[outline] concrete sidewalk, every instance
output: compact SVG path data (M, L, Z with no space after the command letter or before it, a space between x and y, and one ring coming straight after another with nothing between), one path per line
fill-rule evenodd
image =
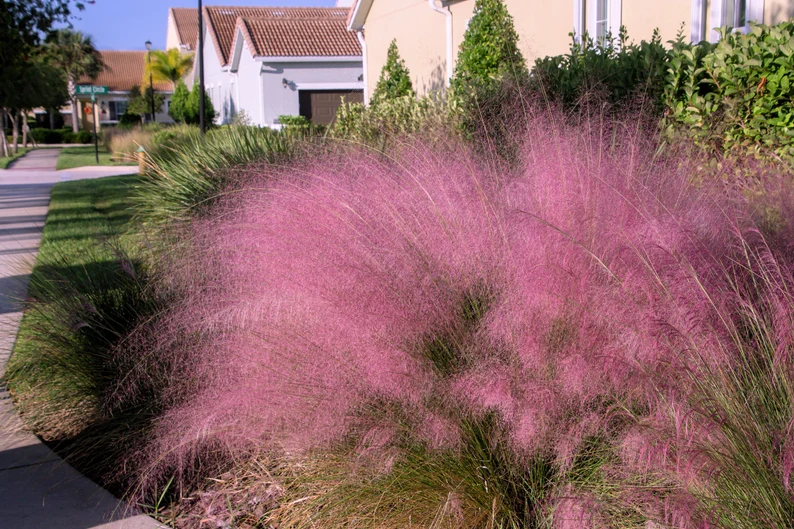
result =
M149 517L132 515L129 507L66 464L34 435L26 430L14 410L11 400L4 389L0 387L0 496L2 503L0 510L0 528L29 529L49 528L80 529L98 528L109 529L150 529L162 527ZM39 245L48 207L51 188L56 182L131 173L135 168L115 167L80 169L58 172L54 170L58 151L53 149L54 155L49 150L33 151L19 160L13 169L0 171L0 375L11 353L22 314L22 301L25 297L29 278ZM27 161L29 155L40 152Z

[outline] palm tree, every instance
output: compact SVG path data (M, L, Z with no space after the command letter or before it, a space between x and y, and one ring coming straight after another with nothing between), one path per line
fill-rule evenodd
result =
M74 132L78 132L79 128L77 108L78 109L76 90L76 86L79 79L86 77L94 79L101 73L105 66L99 53L96 49L91 37L80 32L69 29L59 29L51 34L46 41L49 52L55 63L66 72L69 85L69 93L72 109L72 124Z
M175 84L189 73L193 65L194 58L192 54L182 54L178 48L173 48L166 51L150 51L150 58L147 62L144 75L144 84L148 85L150 73L154 82L171 82Z

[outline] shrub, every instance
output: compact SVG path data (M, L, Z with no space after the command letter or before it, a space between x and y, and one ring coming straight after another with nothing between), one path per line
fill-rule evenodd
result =
M91 132L84 130L80 130L74 137L74 142L82 144L89 144L94 142L94 136L93 132Z
M123 129L128 129L136 127L142 125L142 117L143 116L126 111L119 119L118 128Z
M279 526L342 527L357 519L362 527L403 527L409 523L456 527L533 527L596 520L612 526L666 526L783 527L793 501L786 494L789 456L781 437L793 418L788 395L790 368L789 250L759 236L742 196L717 185L693 185L688 160L658 156L652 136L632 123L567 122L556 115L533 117L522 164L506 171L460 146L429 149L416 143L385 157L360 151L322 157L276 173L253 168L189 226L184 247L169 265L171 282L184 297L156 332L157 344L172 342L171 336L201 336L199 346L156 351L188 365L173 389L182 399L161 419L145 470L149 476L188 476L210 458L237 458L257 449L309 460L303 469L329 462L317 475L296 476L272 521Z
M280 124L286 127L302 127L307 128L312 124L307 117L299 115L281 115L277 118Z
M200 123L200 99L199 95L200 91L198 85L195 85L188 96L183 113L185 123L195 125ZM205 91L205 123L207 127L212 126L216 117L216 113L209 95Z
M343 103L338 109L335 123L331 132L334 137L377 147L383 149L390 140L421 133L430 138L440 131L445 130L451 134L449 123L454 123L454 118L445 102L428 97L417 99L413 95L392 99L384 99L377 105L366 106L359 103Z
M78 133L74 133L73 131L66 131L62 133L62 143L69 144L79 143L78 138Z
M169 115L178 123L184 123L186 120L185 114L188 102L190 91L185 84L183 80L180 79L177 83L173 94L171 98L169 109Z
M652 39L635 44L629 42L626 34L623 30L615 40L610 35L596 42L585 33L579 42L573 41L569 54L536 59L533 69L533 89L540 92L551 100L559 102L569 108L576 107L582 97L594 94L616 105L630 104L632 99L640 97L650 101L656 111L661 112L663 104L669 54L661 42L658 31L654 31Z
M388 48L386 61L381 72L380 77L371 97L370 104L375 106L385 100L392 100L404 97L414 97L415 95L408 70L404 62L400 57L397 47L396 40L393 40Z
M42 128L35 128L30 131L32 137L37 143L48 144L54 144L63 143L63 133L58 130L53 130Z
M682 131L704 146L724 152L735 149L737 153L756 152L767 152L790 159L794 153L794 113L790 104L794 91L791 80L791 40L794 35L794 23L787 22L771 27L752 25L750 33L742 34L721 29L721 39L715 46L708 43L691 46L679 42L674 46L667 79L666 100L669 114L667 122L673 130Z
M529 76L525 61L518 48L518 35L514 27L513 20L502 0L476 0L473 16L470 20L460 47L454 73L451 82L452 96L460 110L463 126L469 131L472 127L472 122L480 119L480 108L499 104L497 100L491 101L495 93L500 91L502 82L506 81L511 84L523 84Z

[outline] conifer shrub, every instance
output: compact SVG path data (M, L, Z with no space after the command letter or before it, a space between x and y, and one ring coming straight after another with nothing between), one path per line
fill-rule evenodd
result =
M469 23L460 46L453 76L450 82L451 88L451 95L460 114L461 124L465 130L470 132L476 129L479 124L490 121L489 112L499 107L504 101L505 94L504 83L519 94L528 79L528 71L525 60L518 48L518 35L515 29L512 18L502 0L476 0L473 15Z
M184 123L186 120L186 109L188 104L188 100L190 92L183 80L179 80L176 85L171 100L168 113L171 118L178 123Z
M387 53L387 58L382 70L377 84L371 96L370 104L376 106L385 101L389 101L405 97L414 97L415 95L409 73L404 61L400 56L395 38L390 44Z

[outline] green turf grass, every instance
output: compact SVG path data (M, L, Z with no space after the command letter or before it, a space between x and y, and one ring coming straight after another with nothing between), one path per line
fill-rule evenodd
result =
M96 163L95 153L95 149L93 145L87 145L76 147L66 147L61 150L57 162L57 170L69 169L86 166L93 166L98 165L105 166L128 165L136 165L133 163L116 161L111 159L111 156L104 147L99 147L99 164Z

